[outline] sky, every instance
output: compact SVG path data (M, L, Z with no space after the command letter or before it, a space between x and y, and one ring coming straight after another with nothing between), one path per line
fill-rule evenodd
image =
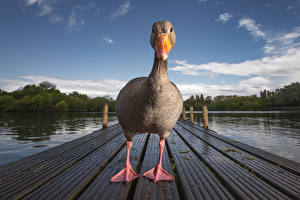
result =
M170 80L176 84L185 99L194 94L204 94L204 96L231 95L253 95L264 89L272 90L300 80L300 0L189 0L181 1L177 0L161 1L115 0L107 1L85 0L0 0L0 88L7 91L12 91L29 84L37 84L43 81L49 81L56 84L57 88L66 93L77 91L91 97L108 95L115 98L122 87L130 80L136 77L146 76L150 73L153 63L154 51L150 45L150 38L153 22L167 20L173 24L177 40L176 45L171 51L168 58L168 71Z

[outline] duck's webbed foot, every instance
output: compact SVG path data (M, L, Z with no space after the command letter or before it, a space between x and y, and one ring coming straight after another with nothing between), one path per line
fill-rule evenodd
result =
M160 145L160 153L159 160L156 166L152 169L144 173L143 176L144 176L154 181L154 182L159 181L165 180L170 181L174 180L173 179L173 176L166 172L162 167L162 156L165 145L165 139L161 139L160 142L159 147Z
M173 176L166 172L161 166L157 165L156 166L156 167L144 173L143 176L144 176L154 181L155 182L164 180L171 181L173 180Z
M111 178L110 182L123 182L127 183L137 178L139 178L140 175L133 171L133 170L130 163L130 150L132 145L132 141L128 140L127 139L126 145L127 149L127 153L126 160L125 168L122 170L117 174Z
M110 182L123 182L128 183L132 181L137 178L139 178L140 175L133 171L134 170L130 167L132 166L125 166L125 168L123 169L117 174L111 178Z

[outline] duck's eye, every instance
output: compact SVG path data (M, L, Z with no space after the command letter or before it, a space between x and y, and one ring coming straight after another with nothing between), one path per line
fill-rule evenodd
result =
M154 29L152 29L152 33L155 33Z
M173 28L172 29L171 27L170 32L173 32Z

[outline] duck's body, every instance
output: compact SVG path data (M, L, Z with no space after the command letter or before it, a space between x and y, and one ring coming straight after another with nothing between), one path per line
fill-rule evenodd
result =
M145 133L145 132L158 134L162 139L166 139L181 114L183 102L181 95L175 84L170 81L167 74L167 61L161 61L156 58L155 59L152 71L148 77L144 77L136 78L127 83L123 89L120 92L117 98L116 105L116 114L127 139L130 140L137 133Z
M181 114L183 103L182 97L177 87L169 79L167 71L167 59L169 51L175 46L176 40L175 34L171 23L167 21L161 21L153 24L150 42L155 51L154 61L152 70L148 77L142 77L134 79L128 82L118 95L116 103L116 113L127 140L126 144L127 150L127 154L125 168L113 177L111 178L111 182L129 182L139 177L139 175L132 170L130 162L130 151L132 144L132 137L138 133L154 133L160 135L160 154L158 163L154 168L144 173L145 176L154 181L167 180L173 180L173 177L162 168L162 156L165 144L165 140L169 135L173 127Z

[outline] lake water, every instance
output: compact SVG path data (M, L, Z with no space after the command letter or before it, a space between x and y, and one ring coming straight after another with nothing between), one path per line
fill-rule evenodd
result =
M102 127L101 120L101 113L0 113L0 165L5 164L47 149L88 134ZM300 112L227 112L209 112L209 128L216 131L220 134L230 137L233 139L258 147L270 152L294 161L300 162ZM119 122L114 114L110 114L109 119L109 126ZM195 113L196 123L201 123L201 113Z
M264 150L280 156L300 163L300 112L287 112L273 111L259 112L252 111L248 112L225 112L219 113L217 112L209 114L209 128L223 135L247 144L260 148ZM202 119L200 114L196 114L197 123L201 124Z
M102 128L102 122L101 113L0 113L0 165L5 164L50 148L85 135ZM114 114L113 114L109 114L109 126L119 122Z

